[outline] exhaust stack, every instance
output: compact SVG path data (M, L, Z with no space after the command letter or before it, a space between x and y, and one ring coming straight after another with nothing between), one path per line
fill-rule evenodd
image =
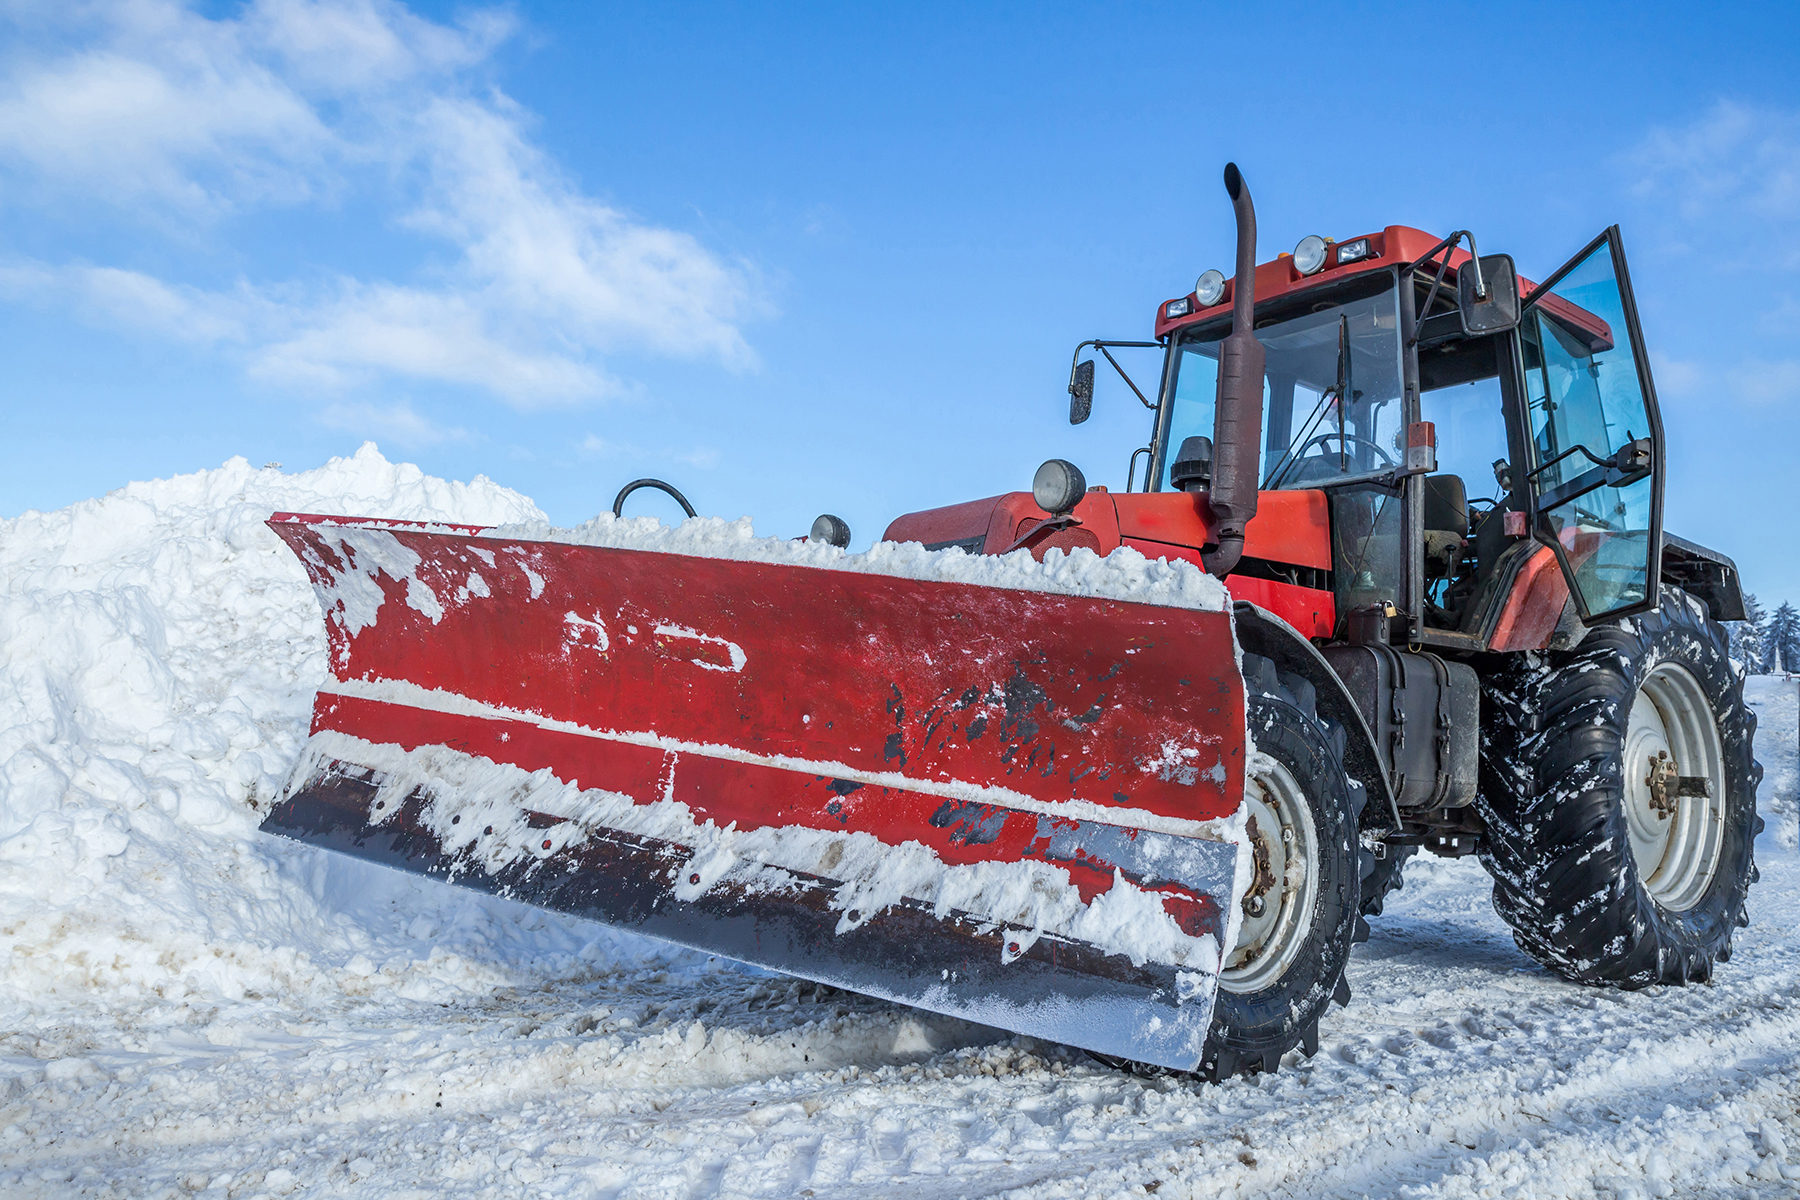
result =
M1254 334L1254 275L1256 263L1256 220L1251 196L1235 163L1228 163L1224 171L1224 184L1233 203L1237 225L1236 266L1233 288L1233 328L1222 344L1215 421L1213 479L1208 502L1217 525L1218 548L1204 557L1208 571L1222 578L1234 568L1242 555L1246 526L1257 510L1262 430L1262 401L1265 354Z

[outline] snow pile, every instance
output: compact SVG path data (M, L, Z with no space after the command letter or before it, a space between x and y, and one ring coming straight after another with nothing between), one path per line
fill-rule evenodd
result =
M1800 721L1800 682L1784 676L1747 676L1744 685L1745 702L1755 713L1758 723L1754 752L1765 773L1758 791L1758 810L1767 822L1767 831L1787 850L1800 849L1800 762L1796 756L1797 725Z
M555 528L544 522L523 522L493 530L487 536L671 553L738 561L776 563L891 576L1103 598L1208 611L1227 611L1231 599L1222 583L1187 561L1149 558L1126 546L1104 557L1086 548L1048 551L1040 563L1025 549L1002 555L976 555L957 550L930 551L918 543L878 542L866 552L853 554L825 543L755 536L750 519L693 518L671 528L652 518L616 518L609 511L574 529Z
M262 524L273 510L307 510L487 524L542 518L530 500L481 477L466 485L427 477L414 466L388 463L371 443L351 457L291 476L235 459L216 470L126 487L100 499L0 523L0 869L0 999L38 1003L98 987L162 996L337 993L369 990L384 958L416 986L491 986L496 970L485 927L508 918L508 906L440 896L355 864L331 865L257 834L257 806L273 798L304 739L313 691L326 680L324 635L312 589L290 551ZM412 938L439 934L436 943L381 944L393 917L359 909L417 905ZM577 954L582 945L568 933L518 941L513 954ZM458 957L457 946L481 948L479 968Z

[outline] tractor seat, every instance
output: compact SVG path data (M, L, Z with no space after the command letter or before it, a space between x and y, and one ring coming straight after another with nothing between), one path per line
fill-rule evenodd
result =
M1464 480L1453 474L1435 474L1426 477L1424 499L1424 571L1429 579L1446 578L1456 574L1469 530L1469 518Z

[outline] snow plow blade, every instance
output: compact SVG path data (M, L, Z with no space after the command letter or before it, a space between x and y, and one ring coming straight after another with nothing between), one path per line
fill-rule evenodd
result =
M310 739L264 831L873 996L1123 1058L1180 1069L1199 1066L1241 865L1234 817L1244 794L1244 687L1236 668L1231 614L927 578L487 536L472 528L278 514L269 523L304 562L326 615L331 680L316 697Z

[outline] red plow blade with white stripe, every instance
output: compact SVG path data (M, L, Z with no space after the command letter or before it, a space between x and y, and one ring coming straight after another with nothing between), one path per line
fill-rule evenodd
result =
M1229 614L971 583L485 535L477 529L280 514L269 523L303 561L325 610L332 680L317 696L310 740L264 830L802 977L1119 1057L1183 1069L1199 1065L1239 870L1234 818L1244 793L1244 699Z

